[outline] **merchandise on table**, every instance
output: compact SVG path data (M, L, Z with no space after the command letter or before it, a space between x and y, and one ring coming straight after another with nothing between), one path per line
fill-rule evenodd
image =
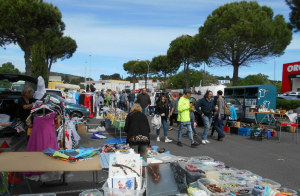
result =
M226 165L222 162L218 161L211 162L213 161L209 161L205 162L201 162L201 166L202 164L205 169L205 167L220 168L224 168L225 166Z
M95 189L91 190L83 191L83 192L78 195L80 196L103 196L103 195L99 190Z
M190 160L192 162L212 162L215 160L213 158L206 156L198 156L194 157L191 157Z
M238 170L234 169L227 168L229 169L224 168L219 170L220 178L222 178L230 176L234 176Z
M269 186L271 188L280 188L281 186L282 185L278 183L269 179L263 178L265 179L262 179L258 181L258 185L263 186Z
M219 170L220 169L216 168L202 169L204 168L201 169L202 173L201 177L204 178L220 178L220 175Z
M228 187L230 190L230 192L236 195L239 195L252 194L253 186L249 186L246 181L231 181L226 183Z
M214 196L227 195L230 193L229 189L228 189L226 184L222 182L218 179L212 178L202 178L197 181L200 188L203 190L207 191L209 194Z
M253 173L247 170L240 170L236 172L235 176L238 177L243 177L245 175L249 175Z

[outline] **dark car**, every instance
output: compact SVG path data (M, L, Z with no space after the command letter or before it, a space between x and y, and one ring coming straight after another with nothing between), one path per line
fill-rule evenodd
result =
M298 97L298 95L297 97L295 96L279 96L275 97L278 99L291 100L300 100Z
M51 94L50 95L50 100L57 104L60 104L61 101L63 101L68 109L69 109L70 113L70 117L87 117L85 118L89 117L90 113L89 108L76 104L69 103L69 102L57 95Z

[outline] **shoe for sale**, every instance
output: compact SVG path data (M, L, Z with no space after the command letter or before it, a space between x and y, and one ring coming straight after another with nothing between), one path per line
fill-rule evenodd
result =
M158 143L160 140L160 138L158 136L157 139Z
M195 148L200 145L199 143L195 142L191 144L191 148Z
M94 129L88 129L88 132L93 133L98 132L98 129L96 128Z
M171 143L173 141L169 139L167 139L166 138L165 143Z
M211 141L205 140L205 141L208 145L210 142Z
M206 140L202 140L201 143L205 145L206 144Z
M183 147L182 143L179 141L177 143L178 146Z

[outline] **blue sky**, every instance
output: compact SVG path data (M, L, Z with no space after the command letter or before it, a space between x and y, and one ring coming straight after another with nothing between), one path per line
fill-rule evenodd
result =
M76 40L78 47L72 58L63 61L59 61L53 65L51 71L76 75L81 76L85 76L85 66L87 66L87 78L90 74L90 66L91 68L91 77L97 81L101 74L108 74L119 73L126 76L123 65L126 61L139 59L144 60L149 60L158 55L165 55L169 47L170 42L176 38L185 34L194 35L198 33L198 29L205 21L207 17L214 10L223 4L233 2L228 0L100 0L90 0L86 1L78 0L44 0L57 6L62 13L66 28L64 35L69 36ZM275 77L276 80L281 80L282 76L282 65L286 63L300 61L299 53L300 51L300 33L294 34L292 42L287 48L283 56L273 59L266 59L265 64L254 64L249 67L240 68L239 73L239 77L244 77L250 74L256 74L261 73L269 76L270 79L274 80L274 64L276 64ZM12 62L21 71L25 71L24 54L17 45L9 45L6 50L0 47L0 64L8 62ZM287 22L290 10L283 0L258 0L259 5L266 5L270 7L274 10L274 15L282 14ZM228 75L232 78L233 67L211 68L206 67L206 71L218 76L224 76ZM196 69L203 69L203 65L202 67Z

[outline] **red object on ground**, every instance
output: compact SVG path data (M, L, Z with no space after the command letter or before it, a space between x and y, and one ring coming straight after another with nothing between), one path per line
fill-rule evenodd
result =
M226 132L230 132L230 127L224 126L223 127L223 131Z
M276 132L274 130L272 133L271 131L271 135L273 138L276 134Z
M21 178L17 178L16 176L13 183L13 172L9 172L8 181L9 184L12 185L10 184L15 184L21 181L23 179Z

